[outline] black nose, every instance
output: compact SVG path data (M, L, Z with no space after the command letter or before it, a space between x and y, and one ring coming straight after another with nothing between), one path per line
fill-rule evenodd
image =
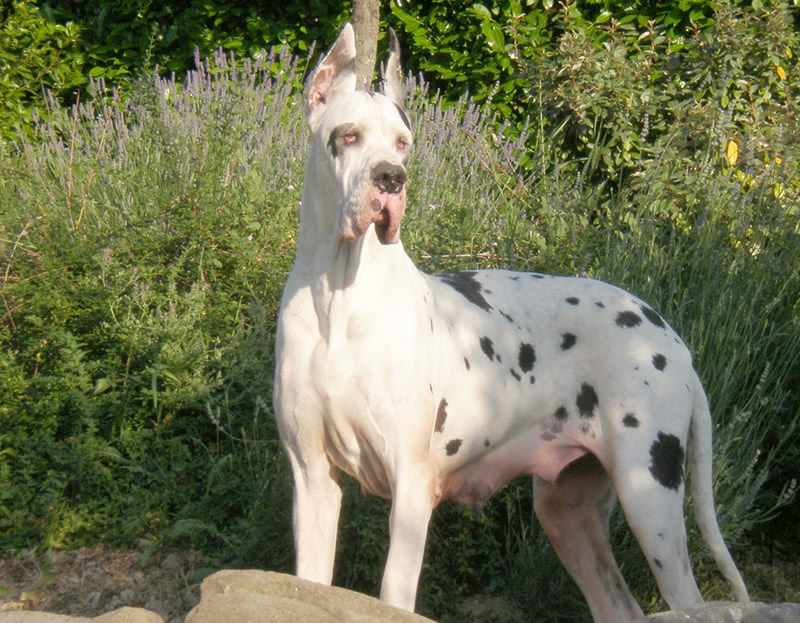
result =
M382 192L386 193L397 194L402 190L407 180L407 176L404 168L400 165L383 161L378 163L373 167L371 175L373 185Z

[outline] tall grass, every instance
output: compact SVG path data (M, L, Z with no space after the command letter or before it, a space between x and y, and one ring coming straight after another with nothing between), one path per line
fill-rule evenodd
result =
M281 288L291 266L307 138L299 86L308 61L268 55L247 62L219 53L182 79L146 77L124 102L99 81L91 99L71 109L53 109L33 140L3 146L0 156L0 342L0 547L7 551L31 547L69 547L100 540L123 546L145 537L157 546L181 544L202 548L218 565L252 565L291 571L290 477L271 415L272 336ZM798 221L797 133L771 132L767 158L738 134L743 160L731 164L725 111L712 106L674 115L674 128L642 141L629 174L604 181L600 160L567 158L563 149L564 124L548 125L542 109L535 133L506 141L501 122L465 99L448 107L418 78L408 80L416 149L410 165L409 211L403 227L404 246L424 271L502 266L595 277L621 285L652 303L687 340L708 392L715 420L715 488L723 532L734 546L743 546L769 529L771 517L791 517L800 442L800 277L800 229ZM512 592L535 613L552 615L555 600L564 621L586 617L583 604L533 519L529 478L504 488L478 519L447 503L434 516L419 601L423 613L448 613L459 594L485 590ZM336 581L376 594L387 540L387 503L358 495L355 483L347 480ZM623 570L643 603L655 603L653 583L619 515L612 531ZM695 530L691 529L692 553L704 556ZM716 596L727 588L709 580L706 593ZM597 136L615 134L613 123Z

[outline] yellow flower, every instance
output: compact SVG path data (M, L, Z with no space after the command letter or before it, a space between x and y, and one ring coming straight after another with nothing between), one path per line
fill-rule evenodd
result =
M726 153L728 162L730 166L734 166L737 163L739 155L739 149L737 143L732 139L728 139L726 146Z
M786 72L782 66L778 65L776 68L776 72L778 76L781 80L785 80L787 75Z

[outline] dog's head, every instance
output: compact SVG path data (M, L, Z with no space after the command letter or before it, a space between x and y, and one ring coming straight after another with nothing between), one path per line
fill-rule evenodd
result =
M404 93L399 56L399 46L394 33L390 30L390 52L385 68L382 92L370 92L356 89L355 59L356 55L353 27L348 23L309 79L306 94L307 115L312 134L312 146L306 176L314 176L317 191L323 195L321 202L328 206L332 203L338 208L337 225L338 234L344 241L355 241L366 233L372 224L379 241L384 244L397 243L406 203L406 165L412 143L410 126L403 107Z

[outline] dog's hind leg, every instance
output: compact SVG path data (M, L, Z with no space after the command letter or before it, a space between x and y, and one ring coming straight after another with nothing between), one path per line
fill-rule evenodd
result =
M657 581L661 594L671 609L686 608L703 601L693 576L688 552L683 509L684 492L683 475L683 454L681 441L673 435L660 433L647 454L638 446L629 445L627 460L619 463L615 471L614 484L627 522L638 542ZM636 460L630 453L634 451L642 454Z
M620 623L644 620L643 614L624 581L611 551L608 538L608 520L615 498L611 480L603 467L594 455L588 454L569 464L552 484L534 476L534 505L537 516L563 564L581 589L589 605L595 623Z

